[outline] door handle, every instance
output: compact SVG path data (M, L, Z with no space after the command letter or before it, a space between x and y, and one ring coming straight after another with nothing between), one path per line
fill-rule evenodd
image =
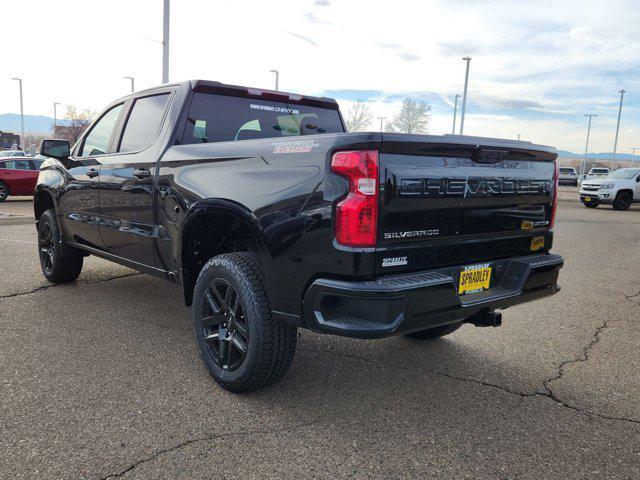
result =
M91 168L86 173L86 174L89 178L93 178L99 175L99 173L97 169Z
M151 174L149 170L141 168L142 169L135 169L133 172L133 176L139 179L148 178Z

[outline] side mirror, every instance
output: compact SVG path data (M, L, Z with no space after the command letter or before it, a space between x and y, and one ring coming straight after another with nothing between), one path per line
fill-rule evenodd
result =
M640 182L640 176L639 174L636 178L636 182Z
M39 152L43 156L55 158L61 160L65 160L69 158L70 154L70 143L66 140L46 139L41 142Z

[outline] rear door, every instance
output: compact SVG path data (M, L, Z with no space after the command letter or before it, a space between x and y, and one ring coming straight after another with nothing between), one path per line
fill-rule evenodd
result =
M487 145L464 145L421 143L418 136L394 136L384 135L380 153L381 196L378 235L378 272L405 270L419 270L465 263L479 263L488 260L529 254L546 250L550 247L550 237L546 238L551 219L555 153ZM545 236L544 242L532 243L532 236Z
M34 191L35 185L37 178L37 172L34 172L33 162L27 158L17 158L0 162L0 167L2 170L2 180L8 185L11 195L32 195Z
M137 98L128 102L122 128L114 147L115 152L102 163L100 186L101 234L108 252L145 266L155 266L154 241L157 232L154 208L154 185L155 169L158 152L154 146L165 118L171 92L167 91Z

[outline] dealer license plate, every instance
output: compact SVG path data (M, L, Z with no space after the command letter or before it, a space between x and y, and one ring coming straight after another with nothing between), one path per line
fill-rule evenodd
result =
M588 196L585 196L584 199L584 201L589 202L593 199L592 198Z
M481 292L489 288L491 279L491 264L485 264L471 265L462 268L460 273L459 286L459 295Z

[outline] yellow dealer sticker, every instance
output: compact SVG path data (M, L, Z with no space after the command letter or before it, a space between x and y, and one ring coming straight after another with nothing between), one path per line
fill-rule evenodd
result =
M544 239L543 235L538 237L534 237L531 239L531 243L530 250L532 251L536 251L542 249L544 246Z
M491 273L491 267L488 263L486 264L474 265L463 267L460 274L459 289L459 295L482 292L490 287Z

